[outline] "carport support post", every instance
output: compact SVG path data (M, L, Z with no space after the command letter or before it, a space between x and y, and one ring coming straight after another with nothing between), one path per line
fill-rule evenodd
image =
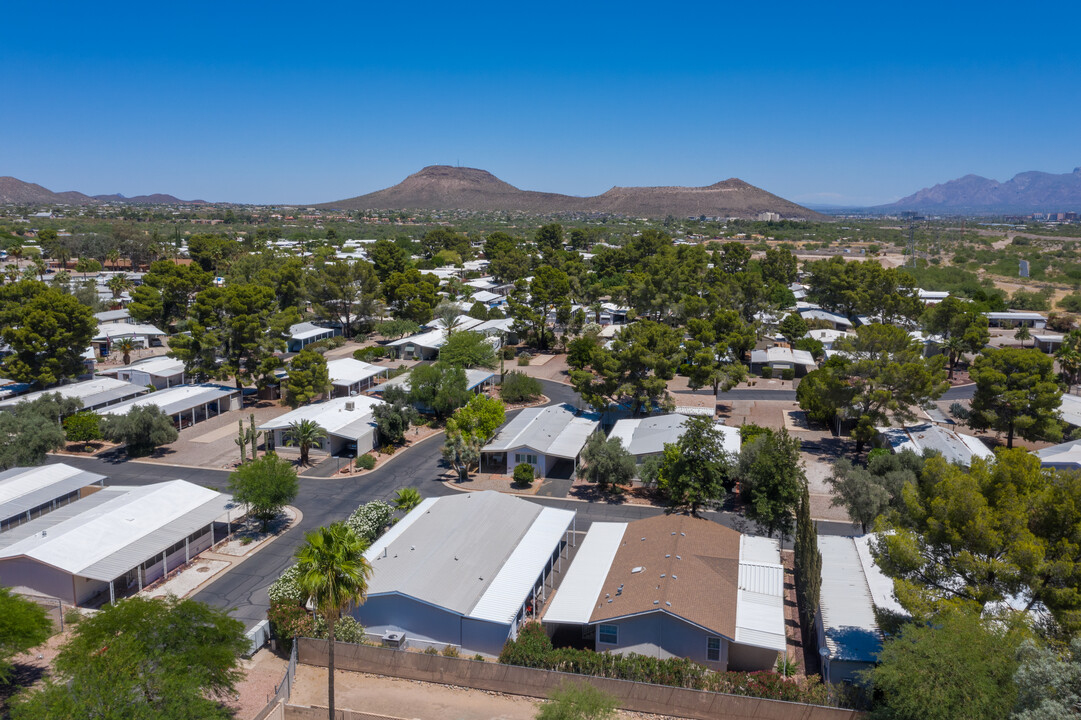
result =
M109 583L109 587L110 605L115 604L115 598L114 581L110 580Z
M185 547L184 545L185 553L185 563L191 562L190 561L189 542L189 538L185 538Z
M143 589L143 567L141 562L137 567L137 579L140 593Z

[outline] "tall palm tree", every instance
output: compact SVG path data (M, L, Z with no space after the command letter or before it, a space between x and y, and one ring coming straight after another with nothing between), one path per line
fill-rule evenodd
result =
M1068 332L1065 336L1061 345L1055 353L1056 358L1071 387L1076 381L1081 368L1081 330L1074 329Z
M116 351L122 353L122 357L124 365L129 365L131 353L138 348L133 338L129 337L122 337L112 343L112 348Z
M311 600L316 610L327 621L328 635L328 708L330 720L335 719L334 670L335 625L342 613L351 606L364 603L372 567L362 554L368 545L341 521L328 527L322 527L306 534L304 544L297 549L298 585Z
M1017 339L1021 342L1021 347L1025 348L1025 341L1031 338L1032 334L1027 325L1021 325L1017 330L1014 336Z
M303 419L290 423L287 444L299 447L300 451L300 463L306 465L308 462L310 448L316 443L326 437L326 431L313 420Z
M422 497L418 490L409 487L399 489L394 499L394 506L406 514L418 506L422 502Z
M106 285L112 294L114 300L119 300L124 291L130 290L134 286L132 282L125 273L119 273L109 278Z
M951 335L943 342L943 348L947 353L949 362L948 364L949 370L948 379L953 380L954 374L955 366L964 349L964 343L962 337L955 335Z

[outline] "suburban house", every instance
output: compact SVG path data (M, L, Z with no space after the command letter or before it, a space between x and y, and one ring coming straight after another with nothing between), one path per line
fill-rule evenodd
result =
M178 385L184 384L185 376L184 362L165 356L159 356L145 359L123 367L106 369L99 372L100 375L113 376L121 380L138 385L151 386L158 390L166 389Z
M1024 326L1034 329L1044 329L1046 326L1046 318L1042 315L1035 312L1013 311L1007 311L1005 312L989 312L986 314L989 322L989 327L996 328L1013 328Z
M770 367L775 375L785 370L792 370L795 376L801 376L818 367L812 354L808 351L779 346L775 346L762 350L751 350L751 372L759 372L766 367Z
M59 463L33 467L16 467L0 472L0 533L4 532L66 505L94 492L102 487L106 476L81 470L66 464Z
M797 311L800 316L806 321L823 321L832 324L833 328L839 330L847 330L852 329L854 325L852 321L846 316L819 308L804 308Z
M523 410L500 430L492 441L481 449L481 467L490 472L512 473L515 466L522 463L533 465L536 477L545 477L557 474L574 474L579 456L589 437L599 426L599 419L595 414L577 415L575 407L564 404Z
M242 395L240 390L235 387L210 383L196 385L178 385L105 408L100 413L107 415L126 415L132 408L155 406L171 418L179 430L229 411L242 409Z
M1061 397L1059 412L1060 419L1067 424L1074 427L1081 427L1081 396L1074 395L1070 393L1064 393Z
M944 300L950 295L949 291L931 291L920 288L916 290L919 299L928 305L938 304Z
M682 435L689 416L682 414L674 413L640 418L629 418L618 420L613 427L608 437L619 439L624 448L628 450L639 464L648 457L663 454L665 444L678 442ZM723 450L733 457L738 457L741 445L739 428L726 426L721 422L715 421L714 426L723 436Z
M122 338L131 338L138 348L146 348L162 345L162 338L166 336L165 332L152 325L131 323L113 323L99 326L95 335L92 339L92 345L101 356L106 356L110 353L112 345Z
M327 368L333 389L333 396L337 397L357 395L372 386L376 378L386 376L389 368L368 363L351 358L340 358L327 361Z
M120 309L116 310L111 310L95 313L94 316L97 321L99 327L104 325L115 324L129 324L134 322L129 310L125 309Z
M1040 459L1042 467L1064 470L1081 470L1081 439L1076 439L1032 452Z
M426 331L387 343L386 347L392 348L398 358L404 359L433 360L438 358L440 350L447 340L448 334L443 327L442 320L437 319L428 325ZM510 331L513 321L505 318L482 320L465 315L459 315L452 328L452 332L467 331L478 332L487 336L490 343L497 349L502 346L502 336Z
M925 423L904 427L884 427L876 428L882 445L889 448L896 454L908 449L921 456L925 450L931 450L940 454L949 462L969 467L976 458L993 461L995 457L993 452L977 437L957 432L953 429L930 423Z
M823 677L828 683L863 684L858 672L874 667L883 639L874 610L904 615L904 610L894 597L892 580L886 577L873 561L868 544L869 536L853 537L823 535L818 537L818 545L822 558L819 610L815 622L819 648L824 649Z
M822 343L824 349L830 350L836 341L842 338L854 339L857 335L850 331L827 328L809 329L807 336Z
M58 386L44 390L0 400L0 410L9 409L21 402L31 402L45 395L58 394L65 398L81 400L82 410L97 411L147 393L149 389L144 385L140 385L113 378L98 377L90 380Z
M374 408L383 403L379 399L363 395L352 397L337 397L318 403L306 405L291 411L261 425L256 429L267 433L266 450L290 445L290 425L301 420L312 420L323 429L327 437L314 443L313 449L327 452L332 455L351 454L363 454L377 447L378 436L373 413Z
M543 622L557 644L587 641L598 651L640 654L660 658L687 658L716 670L771 670L786 647L784 607L784 573L777 540L748 536L709 520L682 515L662 515L626 523L594 522L544 614Z
M444 648L449 645L470 653L499 654L506 640L516 638L520 624L534 615L547 594L553 572L562 566L564 550L573 542L574 511L551 508L492 490L426 499L371 545L364 555L373 567L366 601L352 612L370 634L396 646Z
M339 333L334 329L322 327L309 322L302 322L290 326L288 330L287 352L299 352L312 343L331 338Z
M0 534L0 578L5 585L22 586L72 605L97 605L137 591L185 563L231 533L231 524L245 513L229 496L180 479L138 487L107 487Z

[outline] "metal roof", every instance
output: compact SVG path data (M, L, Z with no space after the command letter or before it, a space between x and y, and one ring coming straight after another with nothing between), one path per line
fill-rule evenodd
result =
M190 411L203 405L214 402L233 395L237 395L240 391L233 387L207 383L198 385L180 385L160 390L138 398L103 409L101 414L114 415L126 415L133 407L142 407L157 406L166 414L170 416Z
M106 476L89 472L61 463L31 468L17 467L0 473L0 519L12 518L87 486L101 484Z
M437 328L432 330L392 341L387 345L395 347L407 345L413 345L431 349L440 349L445 343L447 338L446 331L440 328Z
M1042 467L1072 470L1081 469L1081 439L1069 441L1032 452L1040 459Z
M755 364L764 363L780 362L808 366L815 366L816 364L811 353L807 351L783 347L774 346L764 350L753 350L751 354L751 362Z
M373 421L372 410L384 401L368 396L359 396L334 398L318 403L303 406L268 421L257 427L261 430L273 430L286 429L294 422L302 420L313 420L328 433L346 437L347 428L358 423L369 423ZM348 438L355 440L360 436L356 435ZM345 409L351 405L353 410Z
M118 310L112 310L94 313L94 317L101 323L105 323L128 319L131 317L129 309L120 309Z
M633 455L639 456L659 453L663 452L665 444L676 443L682 436L688 417L683 414L668 414L634 419L622 419L616 422L608 437L619 439L627 450ZM723 436L723 450L733 455L738 455L740 448L739 428L725 426L721 421L713 424Z
M0 409L9 408L21 402L30 402L48 394L58 393L65 398L77 398L82 400L84 409L95 409L104 405L140 395L149 391L146 387L112 378L98 377L91 380L59 386L7 399L0 403Z
M302 340L325 335L334 335L334 329L322 327L309 322L302 322L290 326L289 331L289 337L294 340Z
M594 607L599 597L613 560L624 536L628 523L593 522L590 527L552 600L541 621L548 623L588 624Z
M236 509L230 496L181 480L176 480L131 489L107 488L89 497L110 493L105 501L87 506L80 501L64 507L78 513L54 520L57 512L49 513L18 528L24 537L0 550L0 558L26 557L77 576L109 582L203 527Z
M139 361L130 365L99 370L98 375L116 375L121 372L128 371L137 371L158 377L171 377L184 372L184 364L179 360L165 356L158 356Z
M378 393L382 392L390 388L397 387L405 391L410 390L410 381L411 371L409 371L390 379L385 382L370 388L368 392ZM466 388L470 391L495 376L492 371L481 369L468 368L464 370L466 378Z
M1046 320L1046 317L1039 313L1034 312L1012 311L1004 312L989 312L985 315L991 320Z
M120 323L110 323L99 326L93 340L98 341L122 337L133 336L163 336L167 334L155 326L148 324Z
M523 410L500 430L492 442L483 448L483 452L500 452L526 447L549 456L570 459L576 458L589 437L599 426L598 418L593 414L577 416L574 406L565 404Z
M1064 393L1061 398L1061 402L1059 410L1060 418L1065 422L1076 427L1081 427L1081 397L1072 394Z
M824 632L831 659L861 662L874 662L881 647L881 634L875 618L873 600L853 538L838 536L818 536L818 546L822 555L820 609Z
M553 554L574 512L545 513L547 509L524 500L492 491L484 491L431 499L407 515L408 523L392 537L377 542L366 554L373 567L368 596L400 594L463 616L479 613L478 618L495 622L508 622L514 615L501 619L519 591L514 611L520 607L540 572L530 578L523 589L521 579ZM520 567L503 572L511 561ZM561 522L565 523L558 534L554 529Z
M811 319L824 320L847 327L853 326L852 322L847 316L821 309L816 309L808 308L798 310L798 314L805 319Z
M332 385L349 386L365 380L388 372L388 368L360 361L353 358L339 358L327 362L327 368Z
M947 461L967 467L971 465L973 458L982 458L986 460L994 460L994 453L976 437L959 433L951 429L929 423L903 427L879 427L878 431L896 454L908 448L920 456L926 448L940 453Z

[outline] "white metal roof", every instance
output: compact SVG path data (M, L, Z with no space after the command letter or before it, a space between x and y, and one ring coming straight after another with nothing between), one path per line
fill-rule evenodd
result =
M142 372L155 377L172 377L184 372L184 365L182 361L166 356L158 356L139 361L130 365L105 369L97 372L101 375L115 375L124 371L135 371Z
M207 383L196 385L178 385L170 388L159 390L144 396L102 409L100 413L110 415L125 415L136 407L156 406L169 416L190 411L203 405L217 401L240 393L235 387Z
M384 401L371 397L362 395L360 396L335 398L318 403L303 406L268 421L259 426L258 430L275 430L288 428L292 423L302 420L313 420L329 434L337 434L358 421L371 422L373 408ZM354 410L346 409L350 404Z
M111 323L99 326L93 340L98 341L130 336L134 337L139 336L163 336L167 334L155 326L148 324L120 323Z
M440 328L436 328L425 332L392 341L387 345L397 347L408 345L413 345L431 349L440 349L447 341L446 331Z
M290 326L289 331L290 338L294 340L303 340L326 335L333 335L333 329L322 327L309 322L302 322Z
M1045 448L1032 453L1039 458L1043 467L1070 470L1076 470L1081 469L1081 439L1070 441Z
M1061 397L1061 402L1059 412L1061 419L1070 425L1077 427L1081 427L1081 397L1075 395L1064 393Z
M903 427L879 427L878 431L896 454L908 448L920 456L926 448L942 454L947 461L969 467L974 458L994 460L994 453L976 437L959 433L951 429L929 423Z
M182 480L175 480L131 489L107 488L95 494L110 493L107 500L87 509L74 502L68 507L82 512L57 522L51 520L56 513L46 514L20 527L26 536L0 550L0 559L23 556L78 576L104 581L112 580L231 510L233 506L231 497Z
M409 371L371 388L369 392L379 393L391 388L397 387L408 392L410 388L410 381L411 371ZM464 370L466 377L466 388L470 390L480 385L493 377L494 373L492 371L481 369L468 368Z
M486 303L491 301L500 300L502 296L487 290L480 290L472 295L471 299L476 302Z
M1036 312L1014 311L1007 311L1005 312L989 312L985 315L991 320L1046 320L1046 317L1041 314Z
M94 313L94 317L101 323L115 322L121 320L129 319L131 317L129 309L120 309L118 310L111 310Z
M353 358L339 358L327 362L327 368L332 385L349 386L387 372L388 368L360 361Z
M813 319L824 320L846 327L852 327L853 323L849 318L843 315L825 310L808 308L797 311L805 319Z
M101 483L106 476L89 472L61 463L30 468L24 467L12 468L0 474L0 520L14 517L87 486Z
M501 429L492 442L483 448L483 452L500 452L526 447L549 456L570 459L577 457L588 438L600 424L595 415L575 416L575 407L568 405L553 405L541 408L528 408L522 411Z
M771 538L741 535L740 540L735 631L734 640L738 643L781 651L786 649L784 606L784 569L781 563L779 543Z
M541 511L469 614L471 618L502 624L511 622L536 583L543 574L546 564L552 556L575 517L575 511L545 507Z
M869 589L874 603L877 608L907 617L908 613L898 601L895 594L893 580L885 575L875 562L870 547L870 543L875 534L867 534L852 538L863 569L864 577Z
M818 546L822 556L820 606L824 632L831 659L874 663L881 645L881 635L875 618L873 600L853 538L840 536L818 536Z
M608 437L619 439L624 447L633 455L639 456L659 453L663 452L665 444L678 442L683 433L688 417L683 414L671 414L620 420L615 423ZM721 421L713 424L723 436L723 450L736 457L740 449L739 428L724 426Z
M785 347L774 346L764 350L753 350L751 354L751 362L755 364L779 362L807 366L815 366L816 364L811 353L807 351Z
M542 619L546 623L588 624L593 610L627 527L627 523L594 522L580 544L577 552Z
M58 393L64 398L77 398L83 401L83 407L89 409L108 402L112 402L142 394L148 391L146 387L107 377L98 377L91 380L59 386L19 396L0 402L0 408L10 407L20 402L30 402L48 394Z

